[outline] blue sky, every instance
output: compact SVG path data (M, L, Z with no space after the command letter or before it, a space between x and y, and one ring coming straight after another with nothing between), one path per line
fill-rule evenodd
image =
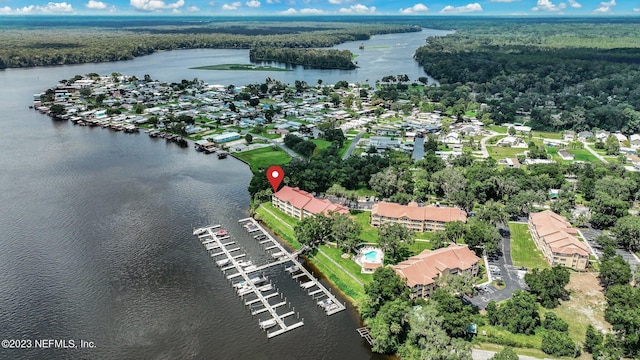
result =
M233 16L254 15L290 15L294 16L325 15L470 15L517 15L540 16L640 15L640 0L486 0L482 1L474 0L245 0L241 1L233 0L67 0L56 2L56 0L0 0L0 15L11 14L21 15L30 14L101 14L106 15L159 14L208 15Z

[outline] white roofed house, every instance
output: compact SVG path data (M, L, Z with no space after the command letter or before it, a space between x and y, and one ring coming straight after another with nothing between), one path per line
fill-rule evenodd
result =
M630 141L631 147L636 148L640 147L640 134L633 134L631 135L630 136Z
M628 138L624 135L620 133L614 133L613 135L615 136L619 143L624 143L622 142L628 141Z

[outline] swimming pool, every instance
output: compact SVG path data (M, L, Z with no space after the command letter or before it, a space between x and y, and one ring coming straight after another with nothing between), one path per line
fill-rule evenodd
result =
M379 252L375 250L371 250L364 254L365 260L368 262L380 262L380 259Z

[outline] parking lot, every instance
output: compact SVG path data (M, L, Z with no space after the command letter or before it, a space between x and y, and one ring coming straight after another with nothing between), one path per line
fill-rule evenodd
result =
M593 250L596 254L599 259L602 255L602 248L593 240L598 236L602 235L602 231L597 229L589 228L581 228L580 232L585 240ZM630 265L633 270L640 264L640 262L636 256L627 250L618 248L616 251L617 254L622 256Z
M510 233L507 226L499 227L500 232L502 236L502 240L498 251L487 255L488 265L487 271L493 280L502 280L505 284L504 288L499 290L490 284L477 287L478 295L466 300L470 303L479 308L485 308L490 301L499 301L507 299L511 297L514 291L528 288L523 278L526 273L526 269L517 269L512 264L510 246Z

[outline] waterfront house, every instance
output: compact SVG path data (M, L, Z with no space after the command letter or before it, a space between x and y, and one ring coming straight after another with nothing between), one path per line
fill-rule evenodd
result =
M419 207L416 202L412 202L407 205L402 205L394 203L382 202L372 205L371 216L371 226L378 226L385 223L398 223L415 231L420 232L444 230L444 224L448 222L457 221L466 222L467 216L465 211L456 207L439 207L433 206Z
M401 277L406 279L407 284L411 289L411 298L426 298L430 296L435 289L437 279L448 274L457 274L468 273L474 276L478 276L480 258L475 253L469 249L467 245L452 244L447 247L435 250L425 250L419 254L399 263L393 267L394 271Z
M285 186L272 195L272 204L277 208L289 215L297 219L301 219L305 217L314 216L321 214L327 215L332 212L348 215L350 210L342 205L333 203L326 199L318 199L309 193L296 187Z
M583 242L578 239L578 230L569 223L566 218L549 210L530 214L528 224L531 235L534 242L538 248L543 254L548 263L553 266L558 265L566 266L575 270L584 270L587 268L590 251L589 247Z
M236 132L227 132L217 135L211 137L211 140L215 143L221 143L239 139L240 138L240 134Z

